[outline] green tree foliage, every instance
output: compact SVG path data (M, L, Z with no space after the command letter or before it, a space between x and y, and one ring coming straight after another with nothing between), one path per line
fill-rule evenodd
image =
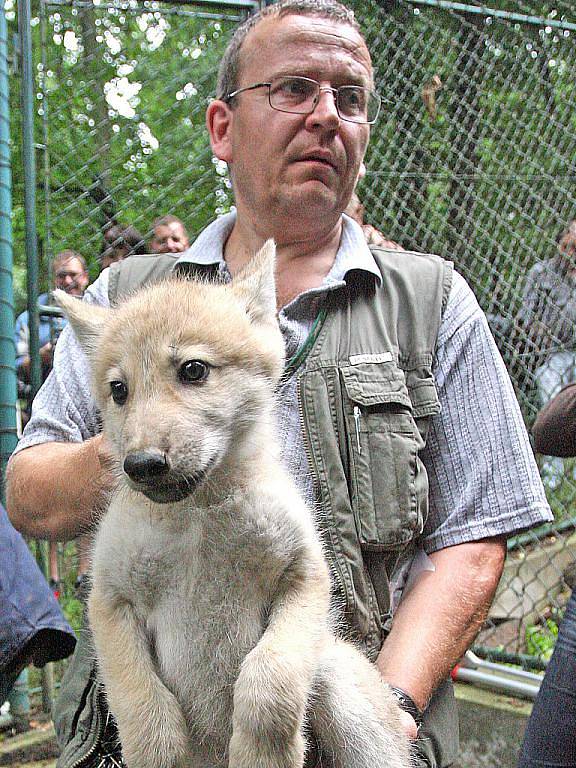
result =
M183 218L193 236L230 204L226 170L212 159L204 123L205 107L214 93L216 69L227 37L238 21L238 11L208 14L195 7L160 8L160 3L133 3L118 5L95 4L91 7L41 4L33 21L34 52L37 94L37 214L44 289L46 285L49 259L62 248L73 248L85 255L95 276L103 226L112 220L136 226L145 236L149 235L155 218L170 212ZM12 92L14 151L14 222L16 278L19 283L24 269L23 239L24 229L20 139L19 80L14 72Z
M524 15L525 22L428 7L414 0L351 0L373 55L376 84L384 99L383 114L373 131L367 173L361 188L369 221L406 247L437 252L452 259L473 285L483 308L501 324L500 347L511 366L521 397L530 391L532 371L520 355L519 341L510 332L527 270L536 260L553 255L555 234L576 212L574 161L576 146L574 32L553 25L575 19L569 0L552 4L515 0L493 4L497 10ZM237 10L196 4L147 2L41 3L36 0L33 34L37 97L38 225L45 276L47 259L63 247L74 247L89 258L94 276L103 226L112 216L149 234L155 217L170 212L182 217L193 235L231 203L226 169L212 159L204 125L204 110L214 91L216 70L225 44L239 17ZM17 280L23 277L23 225L19 138L18 78L13 78L14 191ZM550 22L529 23L529 17L540 17Z

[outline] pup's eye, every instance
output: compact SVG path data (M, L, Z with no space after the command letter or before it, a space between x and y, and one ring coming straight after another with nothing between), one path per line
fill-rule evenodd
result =
M112 398L116 404L121 405L125 404L127 400L128 394L128 389L125 383L121 381L118 380L110 382L110 389Z
M178 377L182 383L198 383L204 381L207 377L209 373L209 366L205 363L199 360L191 360L183 363L180 367L178 373Z

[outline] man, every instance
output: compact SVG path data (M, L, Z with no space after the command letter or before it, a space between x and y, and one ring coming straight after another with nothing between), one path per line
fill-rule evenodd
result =
M535 372L542 407L565 386L576 379L576 345L574 335L576 320L576 221L572 221L557 235L557 253L549 259L539 262L532 267L526 277L521 308L516 318L517 323L526 334L532 347L532 355L540 364Z
M28 664L33 663L39 667L50 661L54 661L67 657L72 653L76 641L74 633L66 621L57 602L24 539L10 524L4 507L0 503L0 560L2 564L0 571L0 704L3 704L18 676Z
M158 219L154 222L153 229L153 237L151 243L151 250L155 253L181 253L189 247L189 238L185 227L182 221L174 215L169 214Z
M132 226L123 227L117 224L111 224L103 230L103 243L101 252L98 258L100 270L102 270L114 263L135 254L144 254L147 252L145 240L138 230Z
M52 263L54 286L80 298L83 294L89 282L89 277L85 260L80 254L72 250L68 249L57 254ZM17 317L15 324L16 367L20 393L28 402L30 397L29 315L27 309ZM46 379L52 367L53 352L58 337L65 323L64 318L40 315L38 329L40 347L39 352L42 370L42 381ZM49 547L49 560L50 586L57 597L59 593L59 572L56 542L51 541ZM26 424L30 416L30 402L22 411L22 424ZM50 304L49 294L45 293L38 296L38 301L41 306Z
M519 333L533 372L538 394L538 407L544 407L566 384L576 381L576 342L574 330L576 326L576 221L572 221L557 234L557 253L550 258L536 263L527 274L520 309L516 317L516 328ZM541 467L542 476L551 489L558 487L562 480L564 472L564 464L561 458L554 456L544 458Z
M351 197L379 107L368 50L351 12L334 1L288 0L264 9L239 27L221 63L217 95L206 111L213 153L229 165L237 211L212 223L182 257L159 256L129 261L104 273L90 291L89 301L106 304L134 286L128 278L136 265L154 279L169 263L179 272L214 272L233 277L270 236L277 243L277 301L288 361L276 416L284 459L317 515L334 581L335 602L344 622L396 691L405 712L406 731L416 738L420 766L449 766L457 757L457 723L448 675L484 620L503 568L506 535L551 519L512 388L481 311L464 281L438 258L368 248L360 226L342 215ZM9 504L14 523L27 532L46 536L71 535L90 521L113 481L107 469L107 454L86 389L87 367L70 333L65 333L55 358L61 375L52 377L38 403L38 412L9 466ZM58 729L65 748L60 766L69 766L87 747L99 751L95 739L76 734L70 723L91 715L72 706L72 695L64 694ZM55 513L43 499L65 499L67 508ZM71 488L63 477L83 478ZM37 491L26 494L33 474ZM59 411L55 430L51 403ZM71 408L87 416L70 419ZM81 695L95 696L88 686Z
M55 287L63 290L71 295L81 297L89 283L89 277L85 260L81 255L72 250L67 249L57 254L52 263L53 280ZM39 332L40 355L44 378L51 369L54 344L63 326L63 319L42 315L39 318ZM29 382L30 367L29 346L29 318L27 309L17 317L15 324L16 364L18 378L25 383ZM40 305L49 305L49 295L45 293L37 297Z

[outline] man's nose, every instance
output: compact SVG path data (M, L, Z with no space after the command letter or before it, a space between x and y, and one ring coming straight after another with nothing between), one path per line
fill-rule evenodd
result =
M328 125L328 127L333 128L337 127L340 122L340 118L337 107L336 100L337 96L334 90L327 86L320 88L320 92L317 97L316 104L313 111L309 117L313 123L320 123Z

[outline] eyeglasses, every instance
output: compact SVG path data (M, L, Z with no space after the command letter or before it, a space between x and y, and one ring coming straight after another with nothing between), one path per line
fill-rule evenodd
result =
M68 278L75 280L77 279L85 273L84 271L79 272L67 271L57 271L55 274L56 279L61 280Z
M315 80L299 76L273 77L270 82L264 82L241 88L225 96L223 100L228 103L240 93L266 87L268 91L269 104L274 109L281 112L299 114L309 114L313 113L319 101L322 92L330 92L334 93L336 109L340 118L346 121L363 124L373 124L377 119L381 105L381 98L377 92L365 87L354 85L347 85L334 88L327 86L322 86Z

